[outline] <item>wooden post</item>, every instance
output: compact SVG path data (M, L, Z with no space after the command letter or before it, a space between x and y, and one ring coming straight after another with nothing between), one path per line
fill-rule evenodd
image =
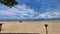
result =
M0 25L0 31L1 33L2 24L1 22Z
M46 34L48 34L47 28L48 24L45 24L46 32Z

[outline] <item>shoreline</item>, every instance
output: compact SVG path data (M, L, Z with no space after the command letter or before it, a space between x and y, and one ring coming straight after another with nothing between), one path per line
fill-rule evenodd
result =
M21 21L25 21L23 22L30 21L28 22L32 21L30 22L41 21L60 21L60 20L20 20ZM8 20L10 21L7 20L5 21L0 21L1 22L19 22L19 20L17 21L15 21L11 20L13 21Z
M45 23L43 22L51 23L49 22L54 23L59 23L60 21L56 20L58 21L21 21L23 22L15 21L0 21L0 23Z

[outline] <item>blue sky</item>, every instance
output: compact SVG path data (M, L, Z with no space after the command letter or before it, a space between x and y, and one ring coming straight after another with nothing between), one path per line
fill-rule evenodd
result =
M48 18L48 19L51 18L60 18L60 0L16 0L19 4L11 8L8 7L2 4L0 4L0 20L3 19L3 20L6 19L35 19Z

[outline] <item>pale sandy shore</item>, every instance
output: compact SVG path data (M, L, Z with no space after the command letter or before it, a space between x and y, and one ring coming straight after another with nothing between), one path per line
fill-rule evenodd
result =
M46 30L44 24L48 24L48 29L47 27L48 31L48 34L60 34L60 21L34 21L26 22L28 21L24 22L0 22L1 23L3 23L2 28L1 34L2 33L34 33L45 34L46 32Z

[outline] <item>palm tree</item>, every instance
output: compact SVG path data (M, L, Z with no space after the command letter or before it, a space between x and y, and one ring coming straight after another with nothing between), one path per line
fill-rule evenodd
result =
M15 1L17 0L0 0L0 3L5 5L9 7L12 7L18 4L19 3Z

